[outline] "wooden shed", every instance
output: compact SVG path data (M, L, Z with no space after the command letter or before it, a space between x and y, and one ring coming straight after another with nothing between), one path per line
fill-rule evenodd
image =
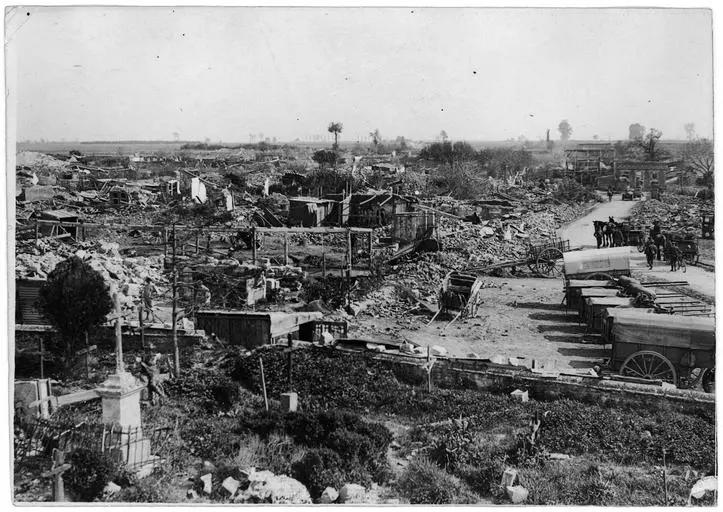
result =
M310 197L298 197L289 199L289 224L292 226L313 227L322 226L331 214L336 201L328 199L322 199Z
M47 280L38 278L29 278L25 279L16 279L16 297L15 320L17 324L34 325L49 325L50 323L40 311L37 302L39 295L40 288Z
M271 344L274 339L299 331L300 326L321 319L324 315L319 312L285 313L281 312L256 312L225 310L201 310L196 315L196 328L204 330L208 335L214 334L221 340L233 345L239 345L249 349L267 344Z

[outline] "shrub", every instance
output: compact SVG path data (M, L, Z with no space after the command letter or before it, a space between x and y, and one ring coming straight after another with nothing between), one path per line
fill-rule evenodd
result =
M311 449L306 453L302 459L292 465L292 476L307 487L310 494L313 499L318 499L326 487L333 487L338 489L344 482L344 474L341 468L342 461L339 455L335 452L327 448Z
M79 501L90 502L101 496L104 488L108 482L118 480L128 481L129 477L121 465L108 455L92 450L84 448L78 448L71 452L68 461L72 466L63 475L65 485L72 495Z
M457 478L449 474L427 458L419 457L411 461L400 477L397 483L398 492L412 504L455 504L476 503L479 499L466 485Z
M191 368L186 370L178 377L165 383L165 389L170 397L199 407L209 412L219 409L226 410L238 399L239 395L238 385L233 382L226 374L215 369L205 368Z
M136 482L129 487L124 488L119 492L111 497L108 501L126 503L169 503L173 501L168 490L168 483L160 481L152 477L147 477Z

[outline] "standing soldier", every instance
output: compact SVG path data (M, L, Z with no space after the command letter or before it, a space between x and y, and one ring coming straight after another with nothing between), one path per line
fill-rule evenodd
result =
M652 270L655 259L656 253L656 248L654 243L652 239L648 238L646 242L644 251L646 256L648 267L649 265L649 270Z
M612 185L609 185L607 190L607 194L609 198L609 202L613 201L612 200L613 194L613 190Z
M157 290L150 277L147 277L143 289L142 295L143 305L146 312L151 315L151 322L155 321L156 317L155 312L153 308L153 298L156 293L157 295Z

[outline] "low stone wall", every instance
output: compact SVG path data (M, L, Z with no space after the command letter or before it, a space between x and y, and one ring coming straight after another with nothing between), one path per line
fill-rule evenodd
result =
M587 403L627 408L655 410L696 414L702 412L715 413L715 395L691 390L667 389L650 385L629 383L593 377L568 375L550 376L536 374L523 367L516 367L497 365L486 360L437 358L432 367L431 375L432 385L439 388L458 389L476 389L482 391L498 393L509 393L517 389L528 391L530 397L540 401L568 398ZM371 358L385 362L395 373L401 381L414 385L427 385L427 371L423 366L426 362L425 358L401 355L381 354L368 354Z

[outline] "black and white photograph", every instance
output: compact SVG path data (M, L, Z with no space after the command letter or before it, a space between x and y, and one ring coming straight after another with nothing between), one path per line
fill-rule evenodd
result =
M9 497L14 505L307 505L422 506L427 505L673 507L717 505L714 118L714 9L708 7L596 7L146 6L5 6L6 153Z

